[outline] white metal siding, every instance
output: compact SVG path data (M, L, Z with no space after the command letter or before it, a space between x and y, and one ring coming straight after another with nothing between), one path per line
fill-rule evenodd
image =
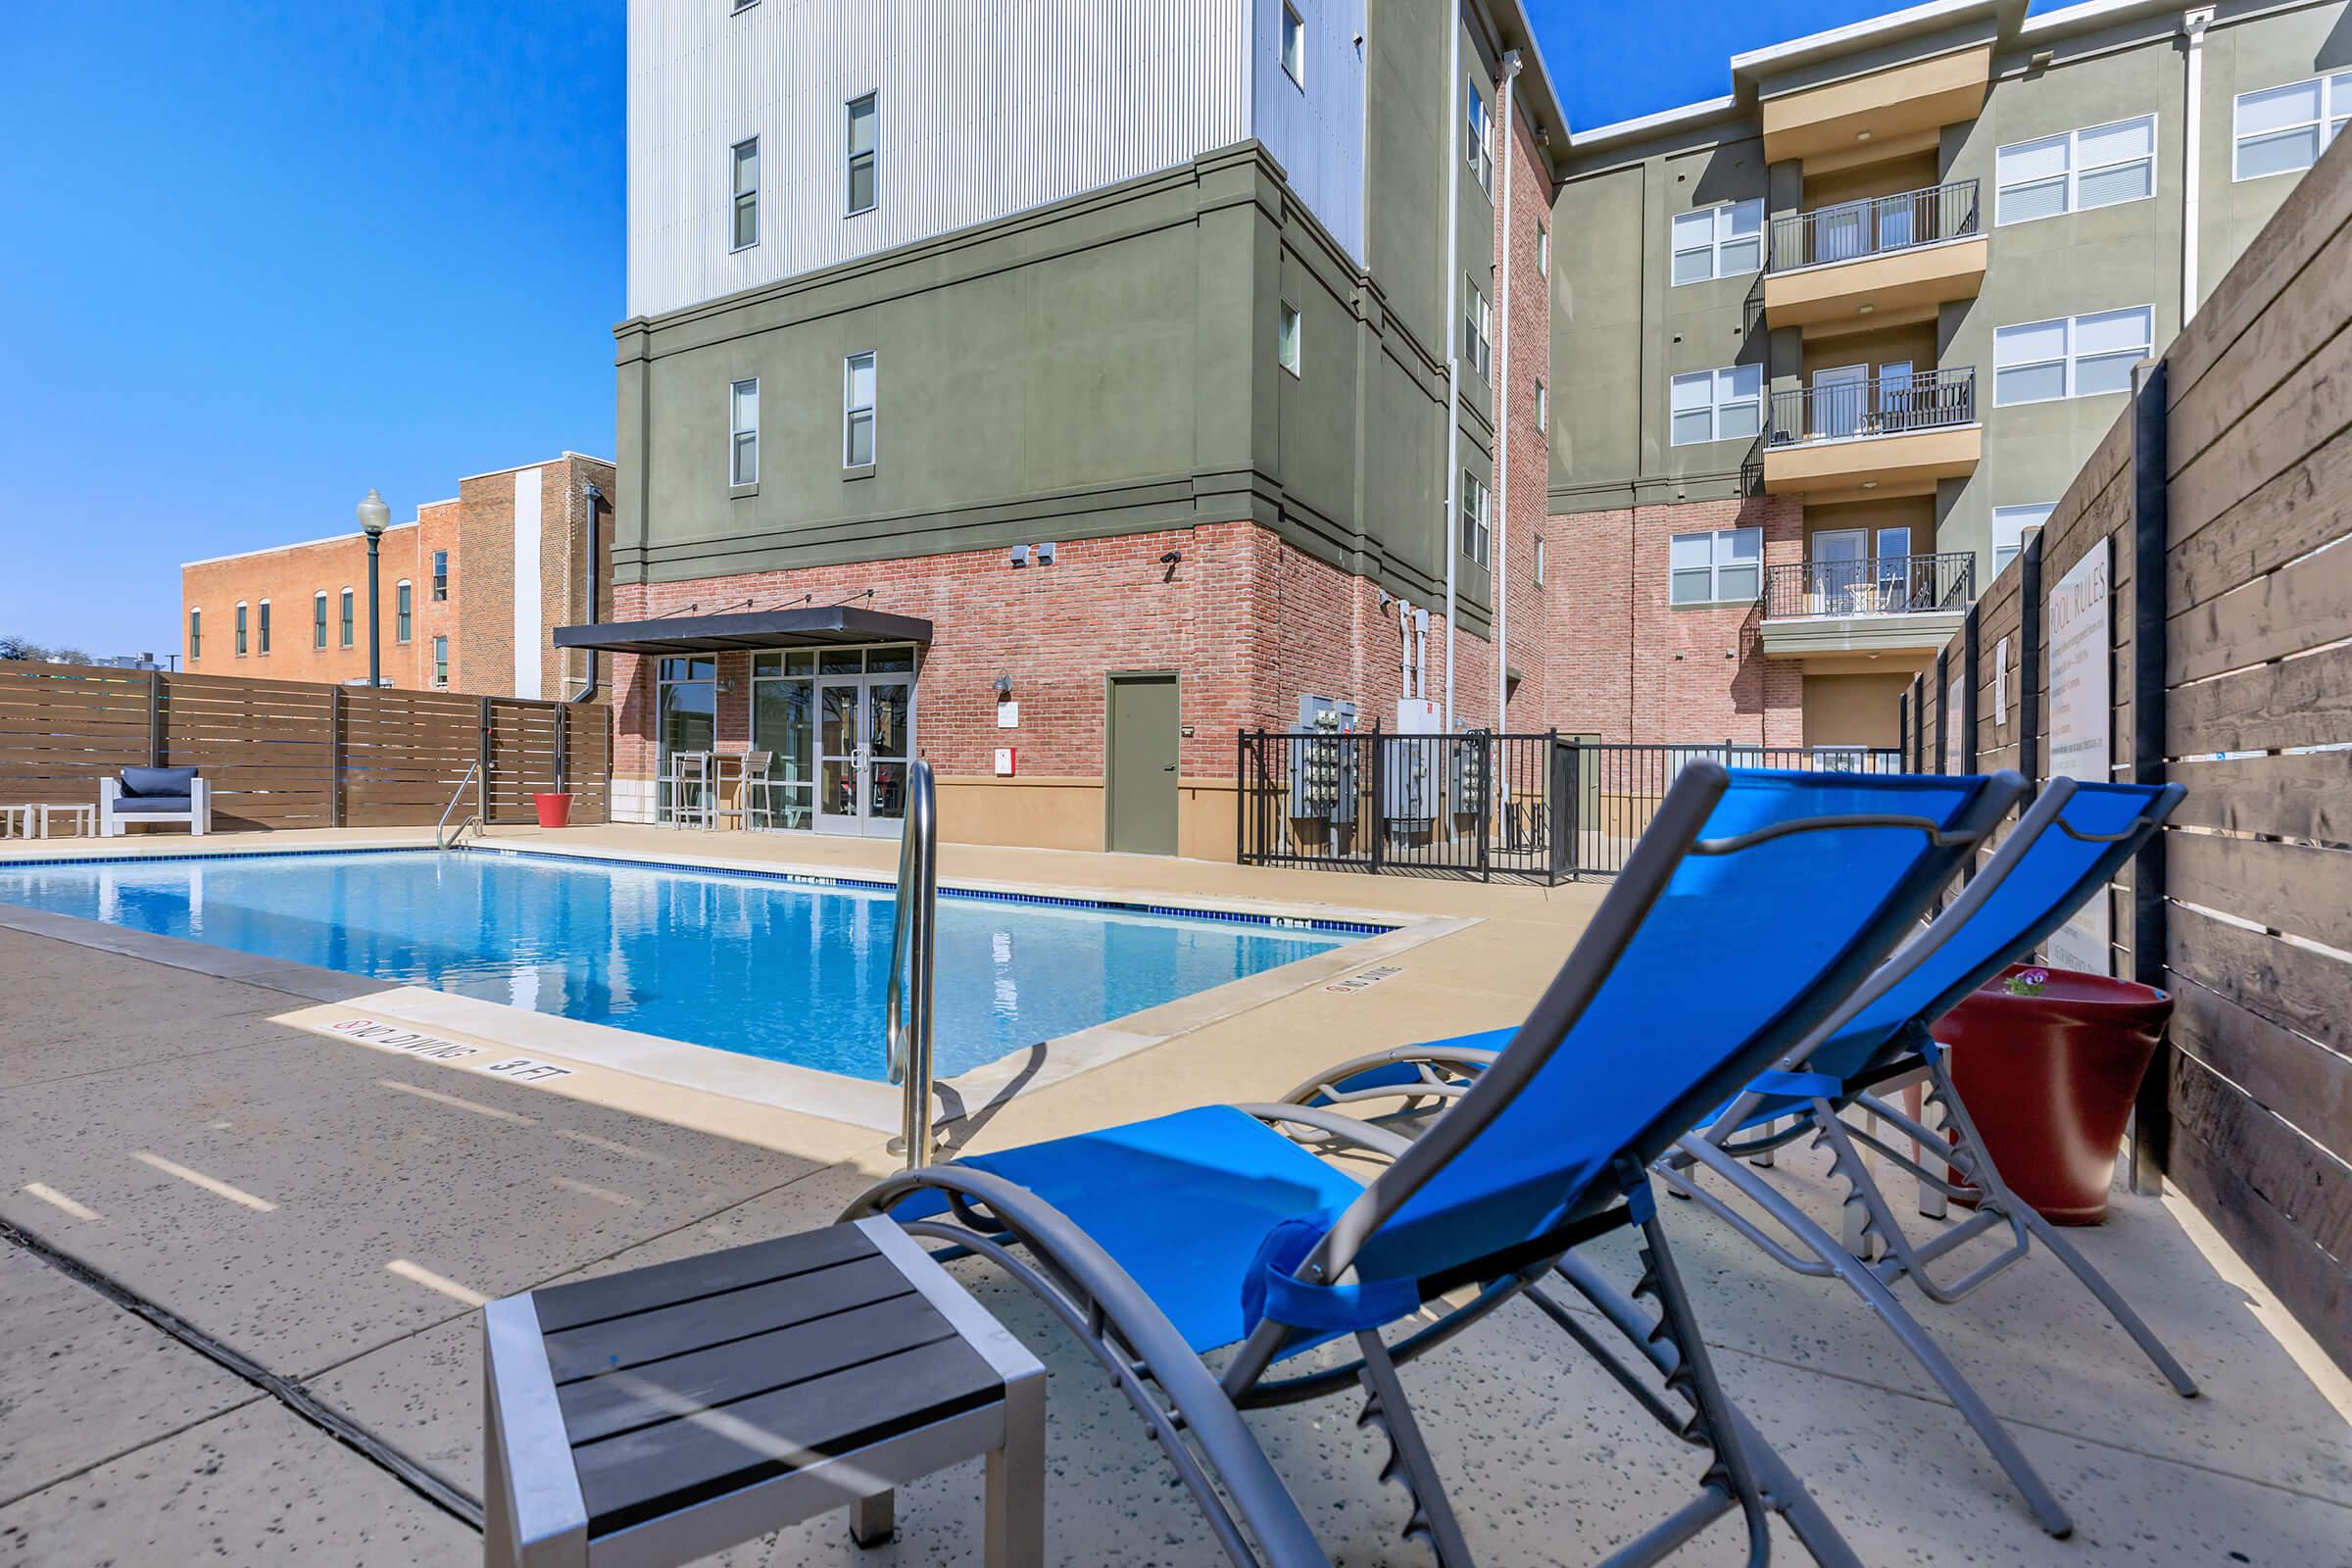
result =
M628 312L654 315L1022 211L1182 163L1251 135L1250 81L1271 73L1286 91L1263 0L1122 0L1048 5L1031 0L764 0L732 14L727 0L630 0L628 74ZM1309 199L1336 232L1360 232L1360 103L1328 113L1351 152L1317 157L1309 142L1326 131L1290 112L1278 155L1298 178L1321 182ZM879 208L846 218L846 101L869 91L879 93ZM760 138L760 243L728 253L729 147L754 134ZM1318 13L1359 10L1361 0L1316 0L1311 48L1319 66L1352 61L1351 24Z
M1253 0L1254 132L1285 170L1291 186L1360 266L1364 256L1364 61L1356 41L1365 34L1364 0L1290 0L1305 26L1303 88L1289 76L1280 63L1279 42L1284 0Z

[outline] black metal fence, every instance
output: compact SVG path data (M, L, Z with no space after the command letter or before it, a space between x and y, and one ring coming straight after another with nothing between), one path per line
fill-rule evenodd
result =
M1943 552L1911 555L1820 560L1767 565L1764 572L1764 613L1767 618L1898 614L1942 610L1963 611L1975 600L1975 552Z
M1245 732L1240 736L1237 857L1241 863L1556 881L1573 872L1562 860L1563 838L1554 819L1563 796L1564 745L1552 734L1391 735L1375 731Z
M1245 864L1556 882L1615 875L1683 766L1705 758L1733 766L1880 772L1900 771L1899 752L1865 748L1769 748L1729 745L1627 745L1586 742L1544 734L1389 735L1376 731L1244 732L1240 737L1237 859Z
M1980 233L1978 181L1968 179L1900 194L1857 200L1776 218L1772 224L1769 271L1778 272L1893 252Z

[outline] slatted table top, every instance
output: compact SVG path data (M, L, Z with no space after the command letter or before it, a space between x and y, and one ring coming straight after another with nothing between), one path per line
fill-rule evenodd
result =
M840 1226L533 1293L533 1298L592 1540L674 1512L827 1457L844 1454L1004 1398L1004 1379L908 1276L907 1266L856 1225Z

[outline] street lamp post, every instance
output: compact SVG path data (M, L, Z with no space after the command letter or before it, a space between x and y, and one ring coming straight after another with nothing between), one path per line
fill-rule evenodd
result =
M380 539L388 524L389 509L373 487L356 509L360 525L368 540L368 684L372 690L380 686L379 575Z

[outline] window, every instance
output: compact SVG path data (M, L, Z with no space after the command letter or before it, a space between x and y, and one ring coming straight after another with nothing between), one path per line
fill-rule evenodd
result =
M258 625L258 653L265 656L270 654L271 646L271 625L270 601L267 598L259 603Z
M759 216L759 173L760 156L759 139L755 137L735 144L731 150L732 183L732 224L730 250L739 251L757 245L760 238Z
M1539 275L1548 277L1549 266L1549 235L1547 226L1539 220L1537 235L1537 261Z
M1494 166L1491 122L1485 101L1475 77L1465 81L1468 146L1465 154L1482 190L1492 194Z
M870 466L875 460L876 355L872 350L847 356L845 363L844 403L844 463L848 467Z
M432 557L432 599L436 602L445 602L449 596L449 559L447 550L436 550Z
M1760 595L1760 527L1740 527L1671 536L1670 544L1670 601L1675 605L1753 602Z
M352 588L346 587L340 591L339 613L339 645L344 648L352 648L354 641L354 597Z
M433 684L437 687L446 687L449 683L449 660L448 639L446 635L437 635L432 639Z
M1536 587L1544 587L1545 564L1545 540L1539 535L1534 541L1533 569L1533 580Z
M324 650L327 645L327 594L323 591L319 591L314 595L314 650Z
M409 580L403 579L396 584L396 643L407 644L412 639L413 586Z
M1993 569L1996 574L2012 560L2021 553L2027 537L2039 531L2054 509L2050 504L1995 507L1992 512Z
M1473 280L1464 276L1464 313L1462 326L1462 357L1468 360L1483 380L1491 375L1491 349L1492 316L1489 302Z
M2246 180L2309 168L2352 117L2352 72L2237 95L2234 101L2234 180Z
M1748 365L1677 375L1671 380L1671 445L1682 445L1720 440L1753 438L1761 429L1762 366Z
M1547 431L1548 425L1547 399L1547 387L1545 381L1540 378L1535 382L1534 405L1534 418L1539 430Z
M192 662L201 658L202 635L201 611L192 609L188 613L188 659Z
M876 94L868 93L847 104L848 214L854 216L872 210L877 204L878 153L878 99Z
M1460 511L1458 526L1462 554L1482 564L1490 563L1492 530L1491 496L1488 486L1473 473L1465 471L1462 476Z
M235 606L234 652L237 657L244 657L248 651L248 608L246 602L240 602Z
M1995 405L2004 406L2127 391L2131 384L2132 368L2151 352L2153 316L2152 307L2136 307L2065 318L2001 327L1995 331Z
M731 486L751 485L758 481L759 459L758 442L759 383L757 377L733 382L730 388L729 482Z
M1996 156L1996 222L2003 225L2147 198L2152 195L2155 119L2152 115L1998 148Z
M1759 270L1762 264L1763 201L1756 199L1681 214L1673 221L1671 282L1676 286Z
M1300 346L1300 312L1287 301L1280 304L1277 340L1277 363L1296 377L1299 374Z
M1304 61L1304 26L1298 11L1287 0L1282 9L1279 54L1282 68L1295 83L1303 89Z

